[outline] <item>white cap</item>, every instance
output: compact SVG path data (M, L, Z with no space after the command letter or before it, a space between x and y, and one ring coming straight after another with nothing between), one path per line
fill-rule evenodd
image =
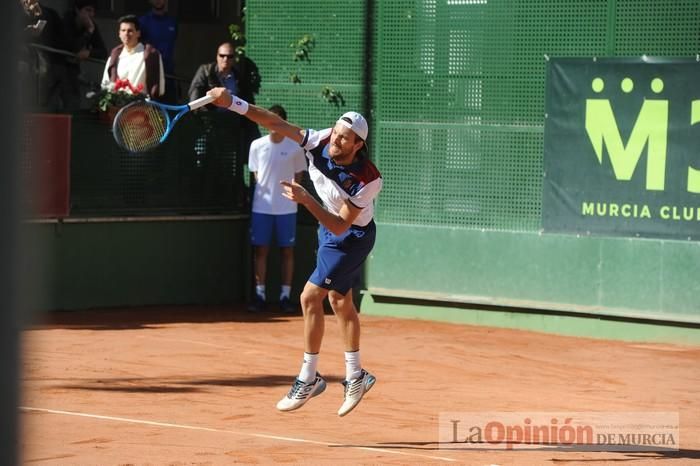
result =
M338 123L353 130L362 140L366 141L368 134L368 126L367 122L363 116L359 113L350 111L345 113L339 118Z

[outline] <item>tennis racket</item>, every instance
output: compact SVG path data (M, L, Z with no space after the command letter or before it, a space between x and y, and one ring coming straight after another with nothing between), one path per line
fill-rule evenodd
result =
M163 143L171 133L177 121L190 111L211 103L214 99L209 96L204 96L187 104L178 106L159 103L148 99L131 103L121 109L113 120L113 136L117 144L122 148L132 153L149 151Z

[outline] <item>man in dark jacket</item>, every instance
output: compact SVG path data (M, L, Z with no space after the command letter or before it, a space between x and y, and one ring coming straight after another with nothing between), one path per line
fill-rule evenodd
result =
M204 64L199 67L192 81L188 92L190 101L205 96L208 90L218 87L224 87L234 94L250 102L254 102L254 96L259 91L260 83L260 77L257 67L253 61L243 55L237 54L234 45L230 42L224 42L218 48L215 62ZM238 122L240 129L239 145L240 159L247 162L250 143L261 136L257 124L245 118L240 118L228 111L209 105L204 109L216 112L223 118L235 117Z
M57 12L35 0L19 0L23 13L23 18L25 47L21 55L21 61L20 72L26 73L26 77L34 80L35 86L25 86L35 91L35 95L24 96L33 102L26 102L33 107L37 105L40 110L53 112L62 110L64 105L62 95L66 71L66 56L40 48L29 47L30 43L65 51L66 46L61 19Z
M245 95L247 101L254 101L254 94L258 93L260 85L260 77L256 65L244 55L238 55L233 44L229 42L224 42L218 48L215 62L203 64L198 69L191 83L189 90L189 97L191 101L204 96L208 90L214 87L225 87L229 89L233 88L237 89L238 95ZM208 108L215 109L213 105Z
M89 58L107 59L107 52L105 44L97 25L94 20L97 0L74 0L74 7L64 15L63 23L68 51L75 53L75 58L67 58L66 90L65 94L67 101L65 102L67 111L74 112L80 108L81 93L80 84L81 62Z

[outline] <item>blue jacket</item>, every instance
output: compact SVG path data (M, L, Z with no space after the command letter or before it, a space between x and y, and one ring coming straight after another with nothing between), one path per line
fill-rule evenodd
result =
M177 36L178 26L175 18L169 15L157 15L152 12L150 12L139 18L141 30L141 42L145 44L150 44L160 52L163 61L164 71L169 74L174 74L174 59L175 43Z

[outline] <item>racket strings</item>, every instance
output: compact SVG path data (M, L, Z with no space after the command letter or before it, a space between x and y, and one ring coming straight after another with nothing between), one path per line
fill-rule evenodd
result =
M140 103L130 105L121 110L115 120L113 129L115 138L119 145L132 152L144 152L154 148L160 143L167 129L167 114L159 108L146 102L138 102Z

